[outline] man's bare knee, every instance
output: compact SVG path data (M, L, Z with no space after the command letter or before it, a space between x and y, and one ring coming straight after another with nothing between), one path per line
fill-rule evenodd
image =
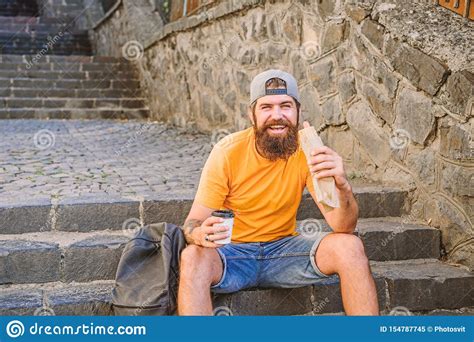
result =
M215 248L210 248L193 245L189 245L181 252L180 267L180 277L184 280L189 280L195 283L205 283L209 285L217 283L221 279L223 271L223 266L219 254Z
M366 257L364 246L360 238L354 235L341 233L331 233L322 240L315 257L316 263L320 268L323 273L328 274L340 273L341 271L349 269L351 270L365 268L369 266L367 255Z

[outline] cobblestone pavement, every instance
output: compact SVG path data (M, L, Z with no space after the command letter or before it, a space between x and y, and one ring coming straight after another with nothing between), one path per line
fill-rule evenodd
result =
M56 198L108 196L137 196L154 197L193 196L196 190L202 167L212 147L210 136L185 132L158 122L79 120L1 120L0 125L0 204L23 203L39 198Z

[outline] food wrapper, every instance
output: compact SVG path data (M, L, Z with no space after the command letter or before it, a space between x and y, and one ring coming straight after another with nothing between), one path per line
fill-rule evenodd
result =
M329 177L318 179L314 173L312 177L314 188L317 200L328 210L339 207L340 205L335 183L334 177ZM300 130L299 135L300 144L306 157L308 164L311 159L311 153L315 148L325 146L315 130L314 127L310 126Z

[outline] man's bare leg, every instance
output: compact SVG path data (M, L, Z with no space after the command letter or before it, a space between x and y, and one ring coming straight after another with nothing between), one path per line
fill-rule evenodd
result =
M213 310L210 290L211 284L217 284L221 278L223 273L223 265L219 255L215 248L210 248L193 245L189 245L181 252L180 277L178 295L178 315L213 315Z
M323 238L317 250L315 258L316 264L323 273L329 275L337 273L340 279L343 304L346 315L379 315L379 310L377 294L375 283L371 273L369 262L364 249L362 241L356 236L351 234L337 233L332 233Z

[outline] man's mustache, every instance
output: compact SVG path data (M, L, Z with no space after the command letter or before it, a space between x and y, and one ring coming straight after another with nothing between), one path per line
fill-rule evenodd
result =
M264 124L261 128L263 130L264 130L272 126L277 125L281 125L290 127L294 127L294 125L290 122L286 120L282 119L278 119L280 120L275 120Z

